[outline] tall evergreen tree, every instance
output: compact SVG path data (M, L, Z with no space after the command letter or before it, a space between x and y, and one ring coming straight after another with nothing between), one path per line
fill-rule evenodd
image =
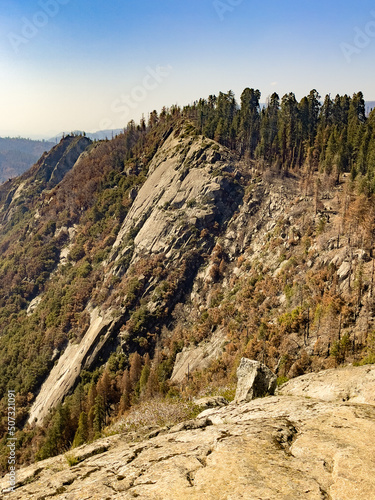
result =
M74 437L72 447L74 448L80 446L86 442L87 442L89 437L88 426L88 420L86 412L82 411L79 418L78 427Z
M284 168L288 169L294 167L298 156L300 141L300 121L298 104L296 99L294 93L284 94L281 103L281 107L279 117L279 139L281 158Z
M260 123L260 100L261 94L259 90L255 90L252 88L246 88L241 95L241 104L239 126L239 145L241 154L247 150L252 158L253 156L259 139Z
M260 138L257 150L257 156L272 162L276 159L278 152L278 143L277 139L278 131L278 118L280 106L280 100L277 93L273 93L269 99L268 98L267 106L262 110L260 120Z
M106 413L104 401L103 397L100 394L96 396L93 415L93 425L94 439L100 437L101 432L106 422Z

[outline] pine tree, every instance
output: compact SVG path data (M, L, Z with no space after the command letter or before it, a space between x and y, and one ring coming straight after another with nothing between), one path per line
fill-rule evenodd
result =
M93 414L93 425L94 439L98 438L101 434L101 430L102 430L105 424L106 414L104 402L103 398L100 394L96 396Z
M250 157L254 157L254 153L259 140L260 124L260 105L259 103L261 95L260 91L252 88L246 88L241 95L241 102L239 128L239 143L240 151L243 155L248 150Z
M105 407L108 408L109 405L112 398L112 388L111 379L107 368L106 368L97 383L96 388L97 394L102 396Z
M122 378L121 385L122 395L120 401L120 412L122 413L130 408L131 405L132 389L130 378L128 370L125 370Z
M82 445L83 444L88 441L89 434L88 429L88 418L86 412L82 411L79 418L79 421L77 430L75 434L72 446L74 448Z
M90 440L93 439L94 435L94 412L95 402L97 395L96 384L93 382L91 382L87 398L86 410L88 417L87 421L88 423L88 435Z
M146 393L148 397L155 397L160 391L160 385L158 377L157 368L155 365L151 368L147 383L146 389Z
M69 406L60 404L57 409L55 414L51 421L50 427L47 432L46 438L41 448L37 454L37 459L41 460L64 452L66 448L70 446L74 436L74 429L70 421L70 411Z
M281 103L279 126L279 139L281 158L282 163L285 169L294 168L298 154L300 143L300 125L298 104L295 97L294 93L290 93L283 96Z
M136 397L140 396L139 395L139 381L142 369L142 359L140 355L136 352L131 355L130 364L129 376L132 390Z
M311 146L314 144L315 138L317 132L319 116L321 106L320 101L321 95L320 97L319 93L314 89L310 91L310 92L307 98L308 104L308 135L309 145Z
M266 106L262 111L260 115L260 138L257 150L256 156L272 162L276 159L278 151L278 144L277 140L278 128L278 117L280 105L280 100L277 93L273 93L269 99Z
M148 353L147 353L144 358L144 363L140 377L140 395L142 396L146 389L147 383L150 373L150 364L151 366L150 357Z

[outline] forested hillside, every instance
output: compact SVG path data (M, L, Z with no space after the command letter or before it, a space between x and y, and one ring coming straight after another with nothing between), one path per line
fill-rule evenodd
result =
M298 102L292 92L280 98L274 93L263 110L260 106L260 91L246 88L237 104L232 91L202 99L182 109L176 106L151 113L148 123L129 123L125 131L112 140L93 143L84 136L67 136L27 172L0 185L0 346L1 446L6 449L6 393L9 388L17 392L17 456L20 464L45 458L101 436L106 427L143 404L162 397L165 404L186 402L193 395L222 391L229 395L241 355L260 360L277 373L280 382L307 372L335 366L350 361L359 364L375 361L374 309L375 163L375 111L366 116L363 93L321 99L315 89Z
M17 138L0 138L0 184L8 179L21 174L30 168L40 157L45 151L49 151L55 143L46 141L34 141L29 139Z

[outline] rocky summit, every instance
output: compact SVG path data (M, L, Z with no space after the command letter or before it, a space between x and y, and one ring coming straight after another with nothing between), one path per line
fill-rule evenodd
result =
M80 447L67 454L46 460L18 471L15 491L7 494L3 491L7 486L6 478L2 480L3 498L44 500L50 498L65 500L141 499L150 500L235 500L239 499L258 500L304 499L313 500L361 500L374 498L375 484L375 459L373 454L375 429L375 367L346 367L298 377L280 387L277 395L205 410L194 419L168 428L159 428L144 438L132 442L126 434L114 435Z

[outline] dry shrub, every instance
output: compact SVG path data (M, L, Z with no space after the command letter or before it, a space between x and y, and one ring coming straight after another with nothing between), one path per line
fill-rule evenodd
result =
M311 361L310 357L304 349L301 354L301 356L292 366L289 372L288 377L290 378L294 378L298 376L302 375L307 372L310 371Z
M168 426L193 418L196 414L196 407L190 402L179 399L168 399L157 397L156 398L146 401L132 407L129 412L111 427L107 429L106 434L112 434L116 432L129 432L133 431L140 432L149 430L150 428Z
M209 273L209 275L214 282L215 282L218 280L219 280L221 274L220 273L220 269L218 265L217 264L213 264L210 268Z

